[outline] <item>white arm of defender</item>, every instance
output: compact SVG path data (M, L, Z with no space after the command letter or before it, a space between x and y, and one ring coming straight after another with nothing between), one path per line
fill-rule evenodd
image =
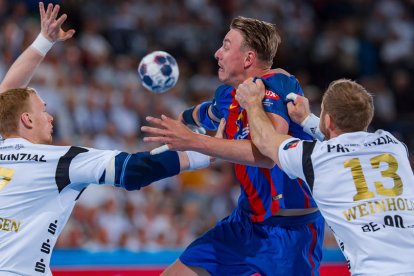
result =
M292 138L284 141L278 148L278 152L280 167L291 179L300 178L305 180L306 179L304 175L303 168L302 160L303 150L303 142L296 138Z
M105 180L104 184L114 186L115 182L115 156L112 156L112 157L107 164L105 170Z

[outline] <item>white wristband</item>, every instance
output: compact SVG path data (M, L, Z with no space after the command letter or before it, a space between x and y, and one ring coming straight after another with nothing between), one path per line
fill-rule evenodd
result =
M319 126L320 119L312 113L306 117L304 121L300 124L305 132L310 135L314 138L320 141L323 141L324 139L324 134L320 131Z
M189 161L189 169L187 170L195 170L197 169L206 167L210 165L210 156L198 152L192 151L185 151L186 155L187 154Z
M42 33L39 33L39 34L32 44L31 43L31 47L32 47L38 51L42 56L45 56L52 47L54 44L55 43L50 41L45 37L44 37Z
M163 145L150 151L150 155L153 155L162 153L169 150L169 146L167 145Z

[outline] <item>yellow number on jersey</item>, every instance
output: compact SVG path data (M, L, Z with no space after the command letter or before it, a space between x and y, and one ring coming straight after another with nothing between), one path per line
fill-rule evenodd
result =
M353 198L354 201L358 201L363 199L374 198L375 194L371 191L370 191L368 187L364 176L359 158L354 158L344 162L344 167L346 168L350 168L351 170L352 175L357 191L357 193Z
M370 159L370 162L373 169L378 169L381 162L387 163L389 167L385 170L381 171L381 175L385 178L392 178L394 182L394 186L391 188L385 188L381 182L375 181L376 192L380 195L387 196L398 196L402 194L403 190L403 184L400 176L396 172L398 168L398 163L396 159L392 155L388 154L381 154ZM353 198L354 201L358 201L364 199L374 198L375 196L374 192L370 191L368 187L363 173L361 164L359 158L354 158L344 162L344 167L351 169L352 176L357 190L357 194Z
M7 168L1 167L0 168L0 190L4 188L9 182L12 178L14 174L14 169Z
M386 189L381 182L377 181L375 182L375 186L378 194L385 196L398 196L402 194L403 190L403 184L400 176L396 172L398 168L398 163L396 159L392 155L388 154L384 154L371 158L370 160L372 167L376 169L379 168L381 162L386 162L389 166L387 170L381 171L381 175L385 178L392 178L394 181L394 187Z

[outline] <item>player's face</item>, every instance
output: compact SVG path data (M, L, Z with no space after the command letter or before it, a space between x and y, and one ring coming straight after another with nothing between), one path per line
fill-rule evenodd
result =
M31 111L29 112L31 116L30 117L32 121L33 125L33 129L34 143L43 144L51 144L52 142L53 125L52 124L53 118L46 110L46 105L42 99L35 92L30 95L30 101Z
M218 73L218 77L220 81L236 87L240 84L246 79L245 72L245 64L246 52L242 50L242 43L244 39L240 31L232 29L226 34L221 47L217 50L215 54L215 58L217 59L219 68Z

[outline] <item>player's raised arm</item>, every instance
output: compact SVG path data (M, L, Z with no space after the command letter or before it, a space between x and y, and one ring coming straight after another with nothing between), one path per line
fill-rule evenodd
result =
M291 138L291 136L278 133L274 128L269 118L266 114L263 108L262 101L264 96L265 88L262 80L258 79L254 82L250 79L248 79L237 88L236 98L242 107L246 109L249 119L249 125L251 138L254 144L262 154L272 159L275 163L279 165L278 150L281 143L285 140Z
M0 93L12 88L17 88L26 87L29 83L36 69L55 42L60 41L64 41L72 37L76 30L71 29L65 32L61 27L68 15L62 14L59 18L58 15L60 7L59 5L48 4L46 11L43 2L39 2L39 7L41 23L41 31L36 39L16 60L9 69L0 85Z

